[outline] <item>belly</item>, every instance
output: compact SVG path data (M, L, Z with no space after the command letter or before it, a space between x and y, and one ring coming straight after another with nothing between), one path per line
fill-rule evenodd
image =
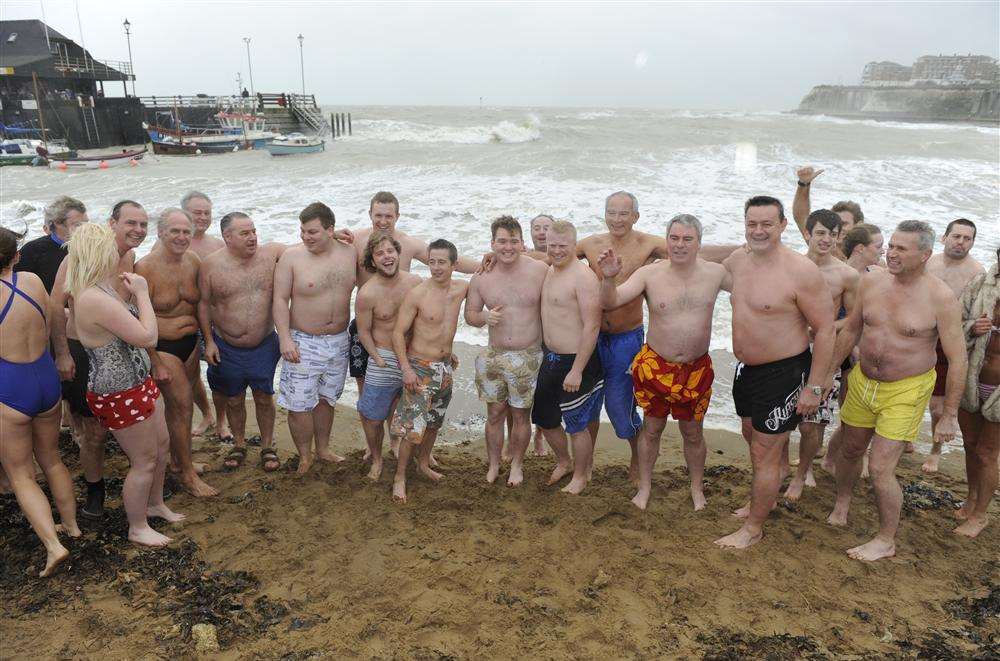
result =
M808 331L805 321L801 316L779 315L756 315L748 312L740 313L739 308L734 306L733 317L733 350L736 357L746 365L761 365L801 354L809 345Z
M610 333L617 333L629 331L642 326L643 320L643 300L641 296L634 300L620 307L604 312L602 317L601 330Z
M937 338L918 338L904 337L885 329L864 327L858 347L863 371L868 377L881 381L894 381L922 374L933 368L937 362L936 345Z

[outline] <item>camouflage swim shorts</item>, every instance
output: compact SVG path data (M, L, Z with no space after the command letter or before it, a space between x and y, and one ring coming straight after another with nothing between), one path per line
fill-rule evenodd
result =
M410 364L417 377L417 387L414 392L404 387L394 420L397 434L401 436L405 435L412 443L421 443L425 429L439 429L443 424L446 411L452 397L452 364L445 362L432 362L409 357Z
M540 345L520 350L506 350L489 347L475 359L475 382L480 399L488 403L509 403L512 407L522 409L532 409L536 382L543 355Z

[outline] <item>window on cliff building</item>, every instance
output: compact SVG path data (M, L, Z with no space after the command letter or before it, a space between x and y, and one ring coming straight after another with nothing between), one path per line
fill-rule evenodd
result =
M16 41L18 34L18 33L14 32L16 33L11 33L8 37L7 41L8 43L12 43Z

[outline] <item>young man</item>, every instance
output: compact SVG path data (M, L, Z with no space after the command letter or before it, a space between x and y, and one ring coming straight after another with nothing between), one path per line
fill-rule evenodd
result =
M404 297L393 332L393 347L401 368L404 390L395 421L402 437L393 488L393 498L399 502L406 502L406 470L414 448L418 449L417 462L420 473L437 482L443 476L430 468L430 460L432 449L452 396L452 372L457 363L452 348L460 311L468 290L468 283L451 278L458 256L456 247L445 239L437 239L428 246L427 263L431 273L430 278L411 289Z
M812 182L825 171L823 169L817 170L810 166L798 169L797 174L798 180L792 208L793 218L805 238L805 226L806 220L810 213L810 190ZM842 221L841 235L845 235L856 225L864 222L864 215L859 204L853 201L848 200L838 202L831 207L831 211L839 215ZM834 256L843 261L847 258L839 244L834 251Z
M953 292L956 299L960 299L968 283L986 269L969 254L975 242L977 229L974 223L968 219L960 218L949 223L942 238L944 249L942 253L932 256L926 266L927 273L943 280ZM946 385L947 361L939 341L936 347L937 361L935 369L937 376L929 407L931 415L932 433L941 417ZM929 457L922 466L922 471L930 473L937 472L940 460L941 444L934 440Z
M556 457L557 464L548 482L553 485L572 471L573 477L562 491L579 495L589 482L596 436L588 427L599 420L605 381L604 370L595 349L601 321L598 280L594 272L577 259L578 249L575 227L567 221L557 221L552 224L547 237L547 252L552 264L547 270L541 292L541 311L544 359L538 374L531 417L533 423L541 428ZM568 432L573 443L573 456L571 460L566 437Z
M193 382L200 379L197 309L200 293L198 287L199 257L189 250L193 229L193 221L188 213L179 208L167 208L160 214L156 224L158 242L153 250L135 264L135 272L146 278L150 298L156 316L158 339L155 349L149 351L153 377L164 396L166 421L170 437L171 469L178 474L185 490L197 497L217 496L219 492L198 477L203 465L195 465L192 459L192 444Z
M960 308L952 290L939 279L926 273L925 263L930 259L935 235L929 224L919 221L905 221L896 228L887 251L887 271L872 272L862 277L858 299L836 341L834 364L846 358L856 343L860 351L860 364L851 371L847 398L841 413L845 434L836 469L837 500L827 522L839 526L846 525L853 488L865 450L872 444L869 466L879 513L879 531L870 542L847 550L850 557L869 562L894 555L903 495L894 473L903 451L903 442L915 440L935 383L936 344L939 338L949 363L943 412L934 434L938 443L952 440L958 431L957 410L965 383L967 362Z
M288 248L280 257L274 275L273 316L284 363L280 375L278 404L287 410L289 430L299 455L298 475L304 475L316 459L327 462L343 461L329 449L335 405L342 393L347 373L348 339L347 327L350 316L350 299L356 282L355 249L334 239L335 219L332 209L320 202L314 202L303 209L299 216L302 244Z
M487 273L473 275L465 308L465 320L473 327L489 326L489 342L486 351L476 358L475 379L479 397L487 405L486 439L488 462L487 482L492 484L499 474L504 437L504 427L508 415L513 418L510 440L511 467L507 482L508 486L517 487L523 482L523 461L531 436L530 414L534 400L535 384L542 357L540 303L542 286L548 270L545 264L524 255L521 225L511 216L500 216L491 225L491 249L496 258L495 266Z
M358 401L357 406L372 463L368 476L373 481L379 480L383 468L382 445L385 433L383 424L391 417L403 386L402 373L392 345L392 334L404 296L422 280L418 276L399 270L400 243L386 233L376 233L371 235L365 248L363 265L366 271L376 274L359 289L355 303L358 337L369 356L366 372L366 382ZM398 437L392 436L393 451L398 453Z
M86 400L87 383L90 362L86 351L78 338L74 321L74 310L69 294L64 290L68 262L63 260L57 273L50 300L51 339L62 384L63 399L68 402L74 421L74 427L82 432L78 440L80 444L80 460L87 489L86 502L79 512L89 518L101 518L104 512L105 484L103 478L104 453L106 432L93 415ZM114 232L119 258L118 273L134 272L135 250L145 239L148 232L148 216L141 205L131 200L122 200L114 205L108 224ZM132 294L120 283L115 283L118 294L126 301Z
M755 196L744 203L746 250L735 251L723 264L733 277L732 300L732 332L734 353L739 361L733 386L733 397L737 414L741 417L744 437L749 442L753 473L750 504L746 511L746 519L739 530L715 541L718 546L741 549L757 543L762 537L763 524L774 504L780 488L782 460L790 431L797 426L803 415L814 414L830 384L826 384L835 334L833 306L820 269L808 259L783 245L780 238L787 225L780 200L767 196ZM813 336L813 348L810 352L810 328Z
M226 248L212 253L203 261L199 274L200 301L198 307L199 324L206 344L205 359L209 363L208 380L211 390L226 398L227 416L233 435L234 446L223 462L227 469L236 469L244 463L247 451L245 434L246 412L245 394L247 387L251 388L261 440L261 467L266 471L275 471L281 466L272 444L275 413L273 380L277 364L281 356L278 337L274 329L272 310L275 266L286 246L274 242L259 246L255 226L250 217L240 212L232 212L221 218L220 225Z
M821 209L810 213L806 221L807 252L806 257L818 267L831 296L834 310L850 310L854 304L859 278L858 272L842 261L835 258L833 253L839 243L842 220L840 216L831 210ZM815 413L804 416L798 427L800 434L799 463L785 494L786 498L792 501L798 500L801 496L804 486L816 486L812 470L812 462L822 445L826 427L832 422L835 404L839 395L842 371L838 368L834 375L833 387L826 395ZM835 328L843 324L837 321Z
M731 289L731 278L724 267L698 258L702 234L701 222L690 214L680 214L669 221L666 230L669 259L643 266L617 288L614 283L622 262L612 248L605 251L599 259L603 277L601 284L601 304L605 310L617 308L620 300L630 300L644 294L649 316L649 329L646 341L632 363L631 371L636 397L645 414L638 442L639 488L631 503L645 510L650 496L652 475L667 417L671 415L677 420L683 442L683 450L691 481L690 490L695 512L706 506L703 485L706 448L703 433L703 420L710 402L714 372L709 353L714 307L719 291Z

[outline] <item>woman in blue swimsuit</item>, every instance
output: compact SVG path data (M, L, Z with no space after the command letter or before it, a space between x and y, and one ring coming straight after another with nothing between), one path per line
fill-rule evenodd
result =
M0 227L0 437L0 460L24 514L46 548L47 561L39 576L48 577L70 554L60 542L48 500L36 482L34 461L38 462L45 475L60 514L62 531L75 538L81 534L76 521L76 505L71 477L57 451L61 414L59 377L48 349L49 334L45 310L48 305L48 296L40 279L30 272L14 273L13 267L17 260L19 235Z

